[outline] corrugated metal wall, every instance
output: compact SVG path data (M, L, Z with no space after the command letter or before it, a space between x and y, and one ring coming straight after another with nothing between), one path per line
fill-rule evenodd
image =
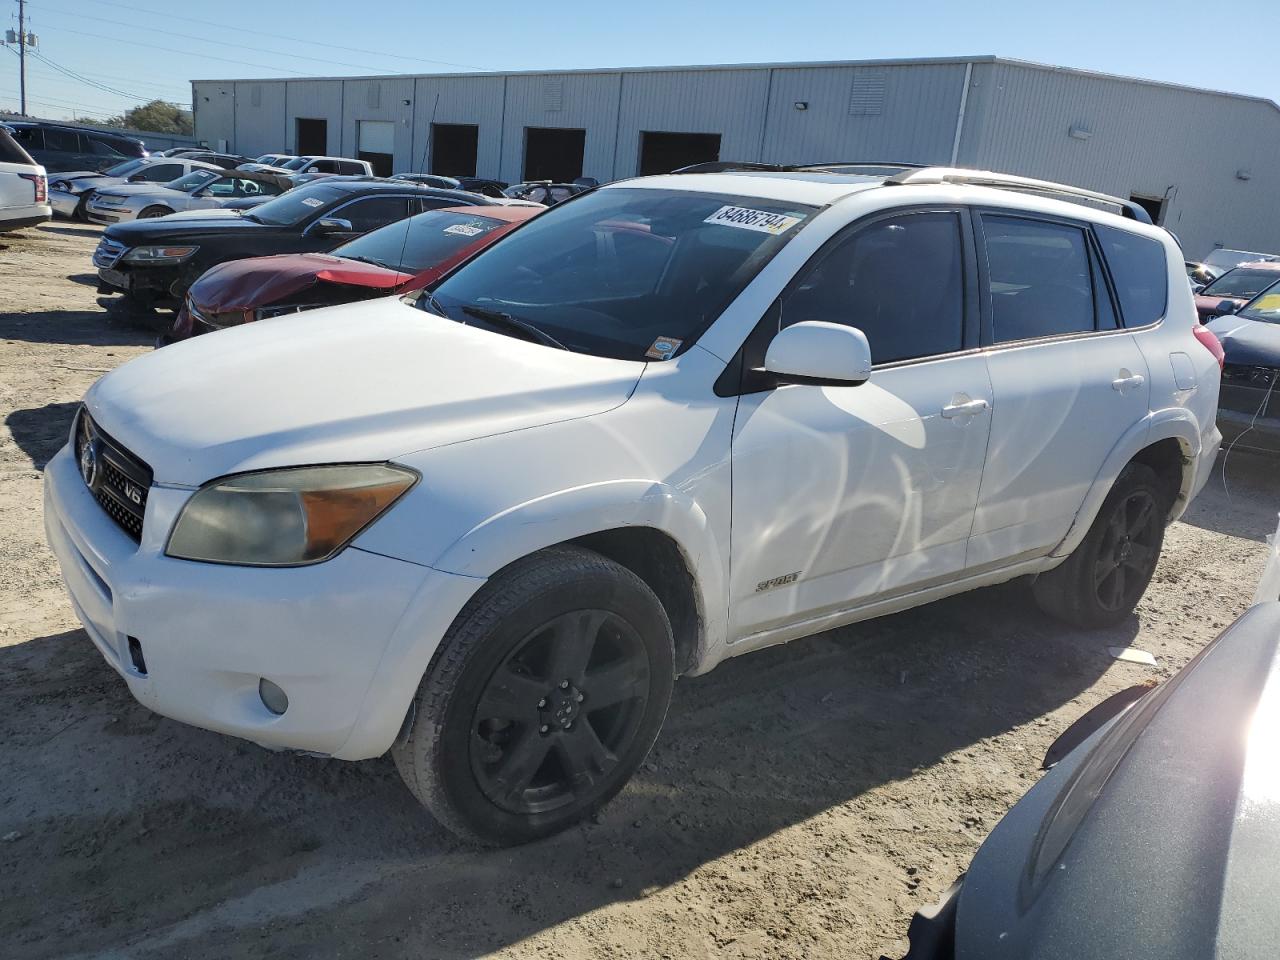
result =
M239 81L235 84L234 105L234 140L236 152L250 157L278 150L284 138L284 124L286 84L278 82L254 81Z
M343 81L337 80L286 81L286 99L280 138L276 145L258 153L279 151L297 153L297 118L326 119L326 153L339 156L342 152L342 125L339 118L343 116Z
M1280 250L1280 225L1274 213L1280 195L1280 167L1272 159L1280 155L1280 111L1267 102L1068 71L997 62L975 65L960 154L960 163L1081 185L1121 196L1168 197L1164 225L1178 234L1189 257L1202 257L1216 244L1250 249Z
M949 163L965 69L964 63L899 66L871 65L866 67L774 68L762 160L783 163L823 162L840 159L904 160L914 162Z
M514 75L507 78L504 121L502 131L502 156L499 178L511 182L522 180L526 128L562 128L586 130L583 166L583 175L603 180L615 179L613 175L618 116L620 75L615 73L565 73L538 75Z
M468 124L478 126L477 173L493 175L501 168L505 77L480 75L472 77L421 77L416 80L414 99L414 146L412 162L406 169L425 171L430 169L430 135L432 123L451 124Z
M957 162L1078 184L1125 196L1167 198L1166 222L1194 258L1216 245L1280 251L1280 226L1272 212L1280 191L1280 109L1265 101L987 58L964 60L499 75L489 74L347 79L198 82L192 85L198 137L212 143L224 138L238 153L255 154L294 146L296 117L323 117L329 121L329 152L355 156L357 120L395 121L395 169L426 170L431 121L479 126L477 174L515 181L522 178L527 127L585 129L584 174L608 181L637 171L644 131L720 134L722 159L811 162L841 159L884 159L947 164L951 157L968 65L971 71Z
M192 87L193 117L196 138L215 148L223 141L229 149L234 147L235 82L193 82Z
M758 69L665 71L623 74L621 84L621 107L618 120L616 161L601 179L613 179L634 175L639 168L641 132L717 133L721 135L721 158L753 160L759 158L768 93L769 71Z

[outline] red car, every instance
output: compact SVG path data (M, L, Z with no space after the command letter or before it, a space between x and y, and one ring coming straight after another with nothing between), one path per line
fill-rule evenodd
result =
M1196 307L1202 323L1216 316L1233 313L1238 310L1268 287L1280 280L1280 262L1258 261L1240 265L1228 271L1202 288L1195 296Z
M290 313L410 291L427 285L546 208L542 206L493 206L442 207L378 229L326 253L285 254L232 261L208 269L191 287L165 343L174 342L211 331Z

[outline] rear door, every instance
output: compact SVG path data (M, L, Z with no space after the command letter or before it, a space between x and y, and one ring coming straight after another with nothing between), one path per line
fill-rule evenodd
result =
M1147 363L1133 336L1119 325L1113 292L1102 267L1093 230L1088 223L993 210L978 213L984 344L994 397L990 442L968 556L969 568L978 569L1048 554L1065 535L1105 459L1122 436L1148 414L1150 387Z

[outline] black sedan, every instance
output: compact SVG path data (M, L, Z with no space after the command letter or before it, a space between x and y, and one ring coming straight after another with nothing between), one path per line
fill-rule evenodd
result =
M1125 960L1272 960L1280 949L1280 877L1280 655L1280 602L1257 603L1168 682L1153 688L1134 688L1101 703L1062 736L1045 761L1053 767L990 833L965 875L937 906L917 914L910 927L911 949L904 960L959 960L1121 958Z
M209 267L230 260L276 254L326 251L366 232L415 214L442 207L492 203L471 193L427 187L405 182L329 178L298 188L240 214L173 216L115 224L106 229L93 257L102 294L124 293L138 309L179 305L189 286Z
M1280 304L1280 286L1273 286L1234 314L1219 316L1206 325L1220 340L1225 353L1217 422L1224 438L1224 447L1280 455Z

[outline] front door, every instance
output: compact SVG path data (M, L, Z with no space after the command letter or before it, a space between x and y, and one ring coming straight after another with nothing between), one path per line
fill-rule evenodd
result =
M821 249L787 289L766 321L773 328L808 319L855 325L866 334L875 364L870 381L857 387L783 386L742 396L734 428L730 633L734 642L962 574L987 445L992 397L985 359L966 349L977 345L976 294L967 221L959 210L925 210L894 214L851 228ZM764 348L769 337L752 336Z
M1118 326L1116 310L1087 224L992 213L979 216L983 268L984 340L995 398L990 445L969 553L969 566L975 569L1048 554L1064 537L1105 459L1123 435L1148 414L1150 388L1147 363L1133 336Z

